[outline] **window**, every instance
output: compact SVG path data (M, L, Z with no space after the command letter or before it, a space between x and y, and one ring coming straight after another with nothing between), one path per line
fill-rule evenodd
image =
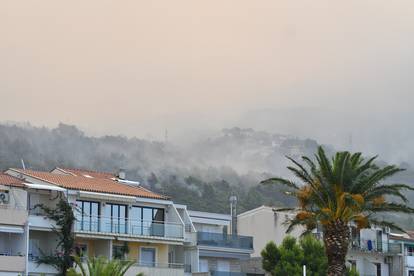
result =
M88 255L87 250L87 245L85 244L79 244L75 246L75 252L77 256L81 257L82 260L86 258L87 258Z
M376 276L381 276L381 263L377 263L375 264L376 266L376 271L377 269Z
M40 245L40 241L41 240L37 239L30 238L29 241L29 259L37 259L40 255L40 248L39 250Z
M208 260L206 259L200 259L199 262L199 271L202 272L209 272L208 264Z
M108 203L105 205L104 212L104 218L105 216L104 222L106 231L113 233L127 233L127 210L126 205L122 205L116 204Z
M113 245L112 251L112 255L114 259L118 259L123 260L125 259L125 254L126 254L125 250L125 246L117 245Z
M414 270L410 270L408 273L408 276L414 276Z
M412 245L408 245L410 246L406 246L407 254L407 256L414 256L414 246Z
M140 263L141 265L154 267L156 263L156 249L154 248L147 248L142 247L140 251Z
M350 264L350 268L356 270L357 266L356 268L356 260L348 260L348 261Z
M131 210L129 218L131 225L131 230L133 234L143 235L164 236L164 219L165 221L164 209L147 207L133 206Z
M84 201L78 200L76 203L77 207L75 211L75 216L78 223L77 224L77 228L78 230L87 231L91 231L98 232L99 230L99 218L100 210L99 204L98 202Z
M227 260L218 260L217 265L218 271L225 272L229 272L230 270L230 262Z

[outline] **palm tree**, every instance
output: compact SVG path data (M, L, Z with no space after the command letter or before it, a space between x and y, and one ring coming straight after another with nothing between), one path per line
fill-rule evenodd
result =
M407 189L414 190L410 186L403 184L385 184L384 180L403 170L395 166L391 165L380 168L374 164L376 157L364 159L360 153L338 152L331 160L327 157L323 148L319 147L316 156L316 163L306 156L302 157L304 165L291 158L287 157L295 165L286 167L303 183L299 185L293 181L282 178L271 178L261 182L265 184L283 184L290 188L287 194L293 195L299 203L296 216L288 222L289 226L287 232L291 231L294 227L300 225L305 227L305 233L309 233L319 225L322 227L324 244L328 260L328 276L341 276L346 274L345 260L350 240L350 224L354 225L359 229L368 228L372 224L402 230L400 227L389 221L379 219L377 215L380 212L391 212L414 213L414 209L406 206L407 198L403 195L402 190ZM401 201L401 202L391 201L390 196ZM295 210L292 208L286 208L280 210Z
M127 270L132 266L134 262L130 261L118 260L113 260L109 261L103 257L94 258L86 260L86 264L87 270L81 260L79 256L74 256L74 260L80 271L78 274L74 268L69 269L67 275L70 276L124 276ZM136 276L144 276L140 274Z

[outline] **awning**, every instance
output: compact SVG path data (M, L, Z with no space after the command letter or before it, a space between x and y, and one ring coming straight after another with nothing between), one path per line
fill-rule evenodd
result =
M79 194L81 198L85 198L96 199L114 201L131 202L135 202L136 201L136 197L130 196L118 195L105 193L89 192L84 191L80 191Z
M24 233L24 229L23 227L13 226L0 226L0 232L11 233Z
M25 185L29 188L42 190L46 190L59 191L64 192L67 190L63 188L58 186L52 185L41 184L25 183Z

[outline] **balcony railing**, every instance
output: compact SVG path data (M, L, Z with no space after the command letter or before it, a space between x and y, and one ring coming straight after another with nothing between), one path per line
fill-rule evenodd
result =
M199 245L214 246L220 247L224 247L240 249L253 250L253 237L247 236L232 235L228 234L220 233L197 232L197 241Z
M388 252L388 246L382 242L383 241L379 242L377 240L361 239L356 239L352 240L350 245L352 249L357 250L371 252L377 252L384 253Z
M133 236L163 237L167 238L182 239L184 238L184 232L183 225L179 224L155 221L133 220L122 218L96 217L84 217L75 221L75 232L88 232L110 234L119 234Z
M212 271L210 272L211 276L246 276L246 273L242 272L234 272L218 271Z
M185 267L185 265L181 263L162 263L144 262L138 262L134 264L134 266L143 267L150 267L163 268L180 269L184 269Z

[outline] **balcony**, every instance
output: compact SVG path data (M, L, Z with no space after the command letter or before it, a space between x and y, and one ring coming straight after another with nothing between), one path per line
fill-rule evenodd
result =
M84 216L82 220L77 220L75 223L75 232L80 233L90 233L112 235L119 235L131 237L151 237L173 239L184 239L184 226L180 224L162 222L138 220L134 220L103 217L86 217Z
M128 270L125 275L126 276L134 276L140 273L142 273L145 275L169 276L184 276L184 264L163 263L145 264L137 263L132 266Z
M350 245L351 249L356 250L367 252L387 253L388 251L388 244L384 244L382 241L378 242L377 240L359 239L353 239Z
M242 272L234 272L218 271L211 271L210 274L212 276L246 276L246 273Z
M20 272L26 271L25 270L25 257L23 256L0 255L0 271Z
M199 245L230 248L248 250L253 250L253 237L247 236L232 235L228 234L219 233L197 232L197 241Z

